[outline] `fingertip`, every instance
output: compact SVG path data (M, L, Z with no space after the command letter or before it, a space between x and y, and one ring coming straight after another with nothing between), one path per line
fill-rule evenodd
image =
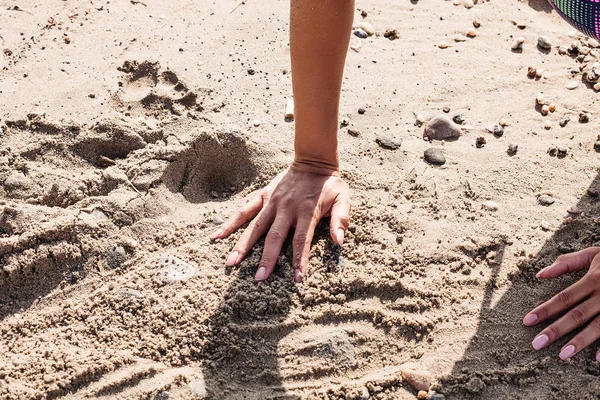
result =
M300 269L295 269L294 272L294 281L297 283L301 283L303 280L304 275Z
M224 232L224 229L222 228L220 228L212 234L210 235L210 239L214 241L214 240L221 239Z
M526 326L533 326L538 321L538 317L537 315L533 313L528 313L523 319L523 324Z
M239 252L237 251L233 251L228 257L226 261L226 266L230 267L236 265L239 256Z
M596 355L596 360L599 361L600 361L600 350L599 350Z
M553 277L548 275L559 263L560 262L556 261L555 262L539 271L536 275L537 278L548 279Z
M265 267L259 267L255 275L255 280L258 281L263 281L267 279L268 278L267 273L267 271Z
M345 233L343 229L342 228L338 228L337 233L337 243L341 246L343 245L344 241L344 237Z

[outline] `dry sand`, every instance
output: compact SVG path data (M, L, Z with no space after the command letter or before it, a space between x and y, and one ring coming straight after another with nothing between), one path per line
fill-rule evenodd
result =
M319 225L312 252L310 273L302 285L292 283L289 245L285 247L276 272L265 284L251 279L260 256L260 245L239 268L225 269L224 260L240 232L216 244L207 240L216 225L242 205L246 196L266 183L292 159L293 124L283 121L286 99L291 96L287 0L248 0L234 11L238 0L192 1L8 0L0 7L0 40L5 51L0 58L0 399L171 398L254 399L414 399L417 393L398 373L409 362L437 377L434 389L449 399L553 399L598 398L600 367L594 359L596 345L564 363L557 356L566 338L538 353L529 346L538 329L522 327L521 319L528 310L578 277L540 283L533 274L561 253L600 242L600 226L593 223L599 204L586 189L600 190L597 155L593 148L600 125L596 91L583 83L577 58L558 54L557 47L582 39L542 1L493 0L467 9L450 1L358 0L355 24L361 23L360 9L379 34L397 28L400 38L392 41L380 35L351 41L361 49L349 51L340 112L361 135L354 137L339 129L343 175L353 189L353 221L343 250L333 247L325 221ZM425 142L422 127L415 126L415 113L432 119L446 107L466 120L463 136L454 142ZM448 163L438 168L424 163L423 152L429 147L442 148ZM557 111L544 118L534 104L538 91L557 106ZM398 151L381 148L375 140L384 134L403 141ZM474 18L482 21L475 38L456 43L453 36L471 31ZM539 33L553 38L553 50L544 53L535 47ZM504 119L509 125L498 139L484 129ZM584 211L565 226L566 208L576 204ZM556 201L547 208L538 204L537 194L550 192ZM546 70L542 79L527 78L529 65ZM547 154L551 145L567 148L566 158ZM510 51L516 36L525 37L522 53ZM582 111L592 112L589 124L577 122ZM519 143L517 155L509 156L506 150L511 142ZM498 204L496 212L481 207L488 200ZM478 136L487 138L484 148L474 146ZM572 79L581 83L574 91L566 88ZM564 128L558 124L567 114L571 120Z

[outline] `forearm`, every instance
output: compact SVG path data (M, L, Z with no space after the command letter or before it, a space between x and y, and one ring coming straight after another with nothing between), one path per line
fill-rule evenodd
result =
M291 0L290 42L292 67L292 78L295 112L295 163L302 165L338 169L337 141L339 101L345 62L353 19L354 0Z

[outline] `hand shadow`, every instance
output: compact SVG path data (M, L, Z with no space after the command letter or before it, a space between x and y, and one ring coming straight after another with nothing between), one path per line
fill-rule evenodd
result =
M502 262L496 265L488 285L481 308L478 328L461 359L456 363L450 375L442 379L442 391L447 398L472 399L539 399L600 398L600 364L595 359L598 341L565 363L558 358L561 347L574 335L568 335L540 351L535 351L531 346L531 341L548 323L529 328L522 325L522 319L526 313L579 279L585 272L570 274L547 282L534 277L539 270L553 262L559 254L580 250L587 247L600 245L600 225L593 222L600 213L600 200L587 194L580 199L578 206L582 212L573 222L558 229L534 258L529 261L525 260L518 264L519 269L508 277L511 285L508 290L492 308L491 304ZM588 193L596 193L600 188L600 174L592 183Z

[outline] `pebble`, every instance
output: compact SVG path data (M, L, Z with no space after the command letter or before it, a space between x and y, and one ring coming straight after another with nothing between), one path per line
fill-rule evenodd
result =
M420 390L417 395L417 399L424 400L426 400L428 392L423 390Z
M514 51L521 50L522 48L523 42L524 44L525 38L523 37L517 37L514 41L511 47L512 50Z
M485 137L477 137L476 140L476 147L478 148L482 148L487 143Z
M549 195L543 194L544 195L540 195L537 199L539 204L544 206L548 206L552 205L555 201L555 199Z
M415 125L418 126L422 126L422 125L425 121L425 116L422 114L417 114L416 116Z
M568 149L564 147L558 147L557 150L557 155L559 158L563 158L566 157L567 153L568 153Z
M572 81L568 83L566 87L567 89L572 90L576 89L579 85L579 83L575 81Z
M464 0L464 7L468 9L472 8L474 5L474 1L472 0Z
M580 214L582 212L580 208L576 205L571 205L567 210L568 213L571 214Z
M548 154L552 156L555 156L557 152L557 147L555 146L551 146L547 151Z
M587 190L587 194L591 197L593 198L597 198L600 194L600 192L598 190L590 188L590 189Z
M358 114L363 115L365 114L366 110L363 108L359 108L358 110Z
M485 210L490 211L497 211L499 208L499 204L493 201L486 201L488 202L484 202L482 206Z
M366 10L362 10L361 12L361 16L364 18L365 18L369 15L368 14Z
M552 46L552 41L549 37L544 35L540 35L538 38L538 45L541 49L550 50Z
M386 30L384 34L384 37L389 39L390 40L395 40L400 38L400 36L397 30L393 29L395 30Z
M552 125L550 120L546 120L544 123L544 129L548 130L551 129Z
M354 137L357 137L361 135L361 132L359 130L351 128L349 128L347 132L350 135Z
M341 127L345 127L349 125L350 121L349 118L345 117L341 119L340 125Z
M460 34L456 34L454 37L454 41L457 42L463 42L467 40L467 39L464 35Z
M592 38L588 38L588 39L587 43L589 47L594 48L598 48L600 45L600 44L597 39Z
M551 104L548 106L548 110L552 113L554 113L556 110L556 106L555 104Z
M433 378L428 372L413 366L401 367L401 372L403 377L414 389L428 391L433 383Z
M443 112L445 113L449 113L451 111L450 107L446 106L443 108Z
M461 115L456 115L453 117L453 121L457 124L461 125L465 123L465 120L463 116Z
M198 270L196 266L190 263L188 263L176 257L169 254L162 254L160 263L161 267L157 273L157 277L165 283L171 283L184 281L188 280L197 274Z
M546 102L544 94L540 92L536 96L536 103L540 105L542 105L547 104L547 100Z
M12 50L8 48L4 48L3 51L3 53L7 56L11 56L13 54Z
M261 125L261 121L257 119L256 118L253 122L253 124L256 128L257 127Z
M588 123L589 121L589 114L585 113L581 113L579 116L579 123Z
M559 123L560 127L564 127L563 128L567 125L570 120L570 118L569 117L562 119Z
M471 38L475 38L477 35L475 31L476 30L469 30L466 34L467 37Z
M118 245L109 250L107 257L107 263L110 268L117 268L121 266L125 262L127 258L127 254L123 246Z
M154 400L169 400L169 392L167 391L161 391L155 395Z
M460 129L450 118L443 114L440 114L430 120L425 129L425 135L431 140L442 140L456 138L460 137L461 133Z
M293 98L288 98L286 104L285 112L284 117L287 120L293 120L294 118L294 102Z
M540 228L545 231L550 231L552 229L551 225L548 221L544 220L543 219L540 223Z
M543 116L547 116L549 114L550 110L548 105L543 105L540 111Z
M361 29L369 36L371 36L375 34L375 30L373 26L370 23L366 22L362 22L359 27Z
M447 42L443 41L439 43L438 44L437 46L441 49L445 49L449 47L449 44Z
M501 125L497 124L495 125L494 125L492 129L492 134L493 132L494 136L499 137L503 136L504 132L504 128Z
M213 224L218 225L220 225L224 223L225 222L223 218L220 215L216 214L215 213L212 220Z
M433 165L442 165L446 163L446 160L444 155L440 149L434 148L430 148L424 151L424 159L429 163Z
M593 147L596 152L600 152L600 141L597 141L595 142Z
M395 150L399 148L400 148L402 141L391 136L385 135L380 135L375 140L378 145L383 148L390 150Z
M353 32L355 36L361 38L361 39L365 39L369 36L365 31L361 29L358 29Z
M516 143L510 143L508 146L507 152L509 155L513 155L517 153L518 149L518 144Z
M479 28L481 26L481 22L478 20L476 19L472 21L472 23L475 28Z

